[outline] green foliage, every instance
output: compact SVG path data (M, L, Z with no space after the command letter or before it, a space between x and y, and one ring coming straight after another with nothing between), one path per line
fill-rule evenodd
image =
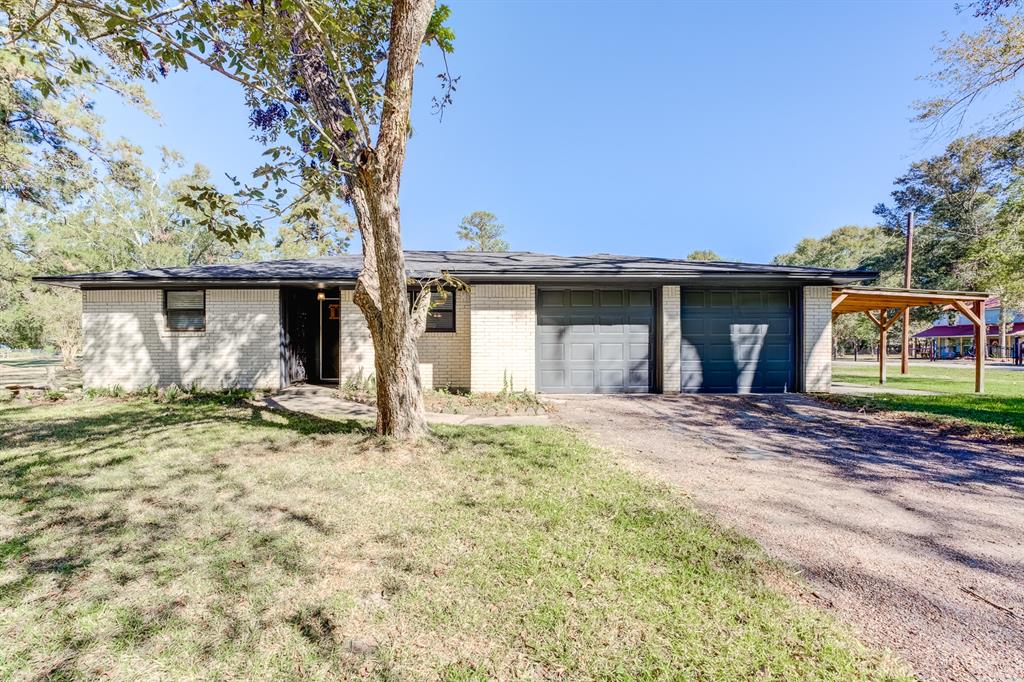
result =
M338 255L347 251L356 227L355 223L349 212L341 207L337 201L312 193L305 193L305 198L293 204L284 215L284 223L278 229L273 245L275 257L287 259L321 257Z
M1024 208L1024 182L1020 175L1024 158L1024 130L1005 135L984 137L970 136L953 140L942 154L913 163L907 173L895 179L891 205L880 204L874 208L882 223L876 227L841 227L821 239L803 239L792 252L775 257L775 263L845 269L864 268L880 272L880 285L898 287L904 284L906 216L914 210L916 217L911 285L915 288L988 291L1004 300L1003 311L1024 306ZM861 316L846 315L838 317L833 332L840 346L877 343L877 330ZM922 307L912 310L912 333L928 325L939 316L934 307Z
M24 76L27 89L40 93L41 100L56 95L63 81L61 64L49 60L50 54L75 55L77 67L86 73L100 73L117 65L127 77L157 77L195 65L210 69L241 87L252 114L249 120L257 139L266 145L265 162L253 171L251 183L235 181L231 196L222 195L211 183L197 183L180 200L225 242L244 242L262 233L314 193L326 201L348 199L345 177L351 175L359 153L372 145L373 126L381 122L387 78L381 78L388 55L392 5L381 0L284 0L270 12L262 4L202 2L180 4L121 0L47 7L17 0L17 13L23 17L11 41L29 52L40 68ZM451 10L443 5L435 7L423 40L449 54L453 48L454 34L446 24Z
M28 202L54 210L72 201L94 184L98 173L103 171L120 181L131 183L130 169L123 156L126 145L122 140L107 141L102 132L102 120L94 106L97 93L113 94L126 104L150 112L142 87L134 79L143 74L128 68L123 56L107 41L98 41L93 47L106 57L101 62L91 58L91 51L72 38L72 31L88 34L102 33L95 12L73 9L62 3L15 0L3 3L0 18L0 115L5 123L0 128L0 195L6 199ZM0 203L0 214L7 207Z
M902 241L897 233L883 227L868 227L849 225L837 228L822 238L806 238L798 242L793 251L775 257L772 262L781 265L799 265L838 269L858 269L883 270L897 259L902 258ZM896 284L884 279L886 284Z
M948 37L936 49L938 68L927 77L941 93L936 97L916 102L917 120L929 126L933 132L958 131L974 102L988 94L1017 86L1019 73L1024 66L1024 18L1018 12L1002 13L998 10L1011 6L1020 6L1018 0L981 0L974 15L984 21L976 31ZM989 116L988 122L992 128L1001 128L1019 121L1024 105L1022 93L1019 89L1002 109Z
M452 53L454 50L454 45L455 35L451 28L445 24L449 19L451 15L451 9L446 5L443 4L436 7L428 25L424 42L428 44L436 44L444 53Z
M709 262L717 262L723 260L714 250L695 250L686 256L686 260Z
M466 251L491 252L505 252L509 250L509 243L503 239L505 229L504 225L498 223L495 215L486 211L476 211L463 218L457 229L457 237L467 243Z
M903 248L903 238L895 230L885 227L869 227L848 225L838 228L821 238L805 238L798 243L793 251L775 257L772 262L781 265L808 266L838 269L863 269L880 271L880 283L885 286L902 286ZM833 327L833 337L838 348L848 351L870 347L878 342L877 327L863 315L841 315L836 318ZM917 324L922 327L927 323L922 320Z
M93 271L109 271L253 261L269 258L306 258L340 254L348 247L353 227L352 218L339 205L312 194L285 216L272 242L256 237L245 243L229 244L208 228L198 211L181 200L195 186L209 182L210 173L200 165L186 170L178 154L164 149L162 166L155 171L144 166L137 152L125 156L122 178L129 170L134 179L130 186L107 175L98 179L72 203L65 205L59 214L38 204L22 201L0 216L0 342L20 349L51 345L61 350L67 361L77 353L81 342L78 293L30 284L31 276Z

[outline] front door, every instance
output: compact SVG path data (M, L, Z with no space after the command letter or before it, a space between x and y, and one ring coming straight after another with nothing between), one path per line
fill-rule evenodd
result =
M339 377L340 310L340 301L336 299L327 299L320 302L320 380L325 381L338 381Z

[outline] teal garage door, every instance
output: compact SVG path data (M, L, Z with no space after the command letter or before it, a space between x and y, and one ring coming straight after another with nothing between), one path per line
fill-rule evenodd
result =
M653 291L648 289L540 289L537 295L537 386L539 391L551 393L638 393L651 391L654 372L653 366L654 298Z
M681 391L688 392L732 393L787 392L795 391L795 291L788 289L688 289L684 287L681 293Z

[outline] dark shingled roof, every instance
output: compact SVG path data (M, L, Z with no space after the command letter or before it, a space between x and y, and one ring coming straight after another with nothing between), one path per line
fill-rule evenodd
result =
M572 257L523 252L406 251L406 262L409 275L416 278L436 277L444 270L468 282L495 281L545 281L582 279L659 280L685 279L697 277L787 280L817 282L824 284L847 284L877 278L877 272L726 262L711 262L604 254ZM345 254L339 256L300 260L284 260L78 274L33 278L38 282L74 287L99 288L106 286L154 286L170 284L252 284L304 283L342 284L353 283L361 268L361 255Z

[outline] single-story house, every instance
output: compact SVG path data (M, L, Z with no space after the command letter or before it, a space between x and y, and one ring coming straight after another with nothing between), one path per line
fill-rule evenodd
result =
M831 287L873 280L875 272L609 255L567 257L521 252L409 251L406 255L409 276L425 280L446 271L468 284L433 310L418 346L424 385L489 393L507 388L549 393L748 392L828 391L831 378ZM279 389L297 382L358 382L373 374L373 349L366 324L352 297L362 257L353 254L322 258L39 277L34 281L81 289L83 307L83 369L85 386L133 389L168 384Z

